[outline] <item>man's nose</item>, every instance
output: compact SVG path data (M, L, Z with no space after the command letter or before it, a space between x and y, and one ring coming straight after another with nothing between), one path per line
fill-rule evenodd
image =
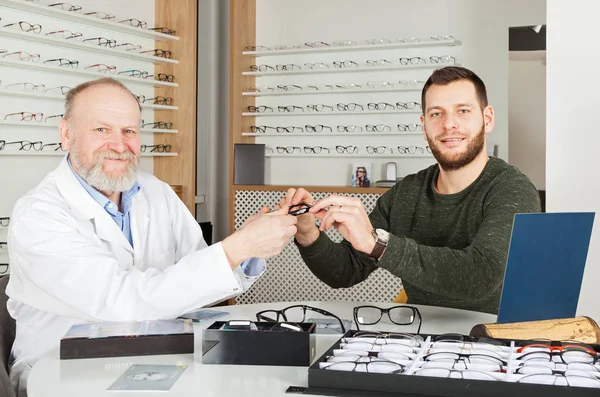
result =
M447 113L447 114L444 120L444 129L448 131L455 130L459 128L458 118L457 118L455 114L451 113Z
M115 134L111 134L107 143L107 148L115 151L121 153L127 150L127 146L125 142L125 140L122 134L120 133L113 133Z

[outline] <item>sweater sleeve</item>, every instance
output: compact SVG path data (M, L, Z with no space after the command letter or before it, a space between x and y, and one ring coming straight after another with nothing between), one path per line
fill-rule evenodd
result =
M325 233L321 232L318 238L312 245L305 247L297 245L304 261L313 274L332 288L341 288L350 287L363 281L376 269L375 260L367 255L354 249L350 243L344 239L341 243L334 243ZM369 216L374 227L389 230L389 214L395 191L399 184L385 192L377 201L375 208Z
M514 216L517 213L540 212L540 202L538 192L529 180L521 173L514 178L506 178L492 187L485 198L483 210L483 220L471 244L463 249L454 249L447 247L435 247L417 244L414 239L391 235L387 250L377 265L413 284L421 290L458 299L480 299L488 297L498 289L503 281Z

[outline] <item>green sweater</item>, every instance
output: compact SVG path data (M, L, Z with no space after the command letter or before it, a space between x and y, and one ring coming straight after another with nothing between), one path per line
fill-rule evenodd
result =
M311 246L299 248L302 257L312 272L320 279L333 288L349 287L365 280L378 266L401 278L408 297L408 303L443 306L497 314L503 281L514 214L540 212L539 194L529 179L516 168L497 158L490 158L480 176L468 187L459 193L444 195L436 192L434 186L439 172L437 164L401 180L380 197L369 217L374 228L381 228L391 233L387 249L379 262L356 250L346 240L335 244L323 232Z

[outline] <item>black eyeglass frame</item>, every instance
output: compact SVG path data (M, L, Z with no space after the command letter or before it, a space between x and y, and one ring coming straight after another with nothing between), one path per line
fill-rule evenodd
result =
M289 309L301 308L303 311L303 318L301 322L304 322L306 319L306 311L309 310L313 311L322 315L335 318L340 324L343 335L346 333L346 330L341 319L334 314L326 310L305 305L292 305L280 310L273 309L265 310L261 311L256 314L257 321L264 321L279 322L279 318L281 315L285 322L289 322L285 313ZM264 314L269 312L277 314L277 319L272 319L264 315Z
M381 308L376 306L370 305L361 305L353 308L353 316L357 329L360 331L359 324L364 325L374 325L380 322L384 314L387 314L391 322L396 325L411 325L414 323L414 319L418 316L419 322L418 328L416 334L420 334L422 323L422 317L420 311L416 307L404 305L399 305L393 306L389 308ZM409 309L413 310L413 321L409 323L398 323L393 320L391 314L390 316L390 311L398 308ZM368 323L359 323L358 318L358 312L361 308L365 308L376 309L380 310L380 316L378 320L374 322Z

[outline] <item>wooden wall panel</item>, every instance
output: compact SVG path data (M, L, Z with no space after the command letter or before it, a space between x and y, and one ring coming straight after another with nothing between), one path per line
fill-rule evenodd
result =
M196 175L196 161L197 67L197 0L155 0L155 26L175 29L179 40L155 41L155 48L170 50L179 64L155 65L155 73L173 74L180 87L156 87L155 95L174 97L174 105L179 107L179 111L155 111L154 121L172 121L175 129L179 130L179 134L154 134L155 144L170 144L173 152L179 153L178 157L155 157L154 162L154 175L163 181L172 185L181 185L181 198L191 212L195 216Z
M230 232L234 232L234 218L235 196L233 182L233 176L234 143L255 143L254 137L244 137L240 134L244 131L249 131L249 127L254 124L255 119L251 117L241 117L242 113L247 107L255 103L254 97L243 97L242 93L255 84L255 78L251 76L243 76L242 71L249 71L249 66L255 63L255 57L241 55L247 45L256 45L256 0L232 0L230 8L230 134L230 144L229 199L229 208Z

